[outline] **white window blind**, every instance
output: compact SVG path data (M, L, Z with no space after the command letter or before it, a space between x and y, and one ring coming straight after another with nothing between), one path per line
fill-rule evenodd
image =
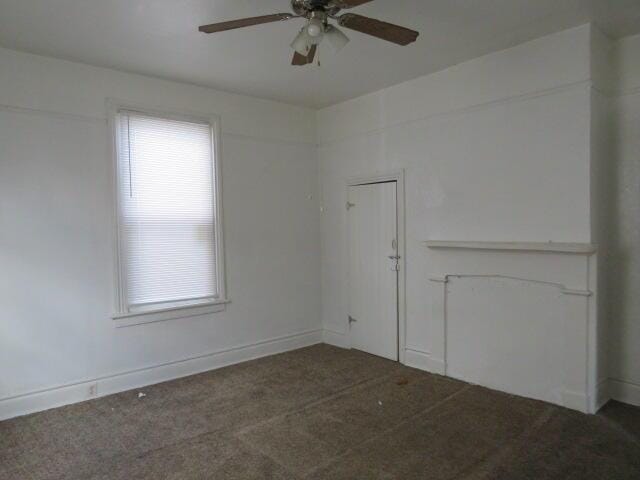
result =
M130 111L119 111L117 116L118 134L119 228L122 307L129 311L195 304L219 299L219 282L217 265L216 202L213 138L211 125L157 117Z

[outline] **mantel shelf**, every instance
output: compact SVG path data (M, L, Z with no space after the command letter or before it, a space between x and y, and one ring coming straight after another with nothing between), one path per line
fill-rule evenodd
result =
M423 242L426 247L433 249L450 249L473 250L508 251L535 252L542 252L589 255L594 254L597 250L597 245L586 243L565 243L543 242L496 242L474 241L451 241L431 240Z

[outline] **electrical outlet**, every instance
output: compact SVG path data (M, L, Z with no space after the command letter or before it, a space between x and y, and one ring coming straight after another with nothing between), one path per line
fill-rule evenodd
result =
M97 396L98 388L96 383L93 384L89 386L88 396L91 397L95 397Z

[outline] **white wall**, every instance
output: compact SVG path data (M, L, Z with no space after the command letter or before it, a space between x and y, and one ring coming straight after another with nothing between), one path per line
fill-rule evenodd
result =
M612 247L607 268L607 276L610 280L610 300L608 312L612 323L609 348L611 384L612 393L618 398L640 405L640 35L621 40L616 46L615 56L617 76L615 85L614 112L613 155L610 162L612 171L612 201L607 234Z
M439 292L427 283L429 273L441 271L441 257L420 244L426 240L465 240L591 242L590 205L590 26L583 26L502 51L320 111L318 115L320 176L322 204L322 278L324 327L340 336L347 332L346 246L345 237L345 179L351 176L406 168L407 255L407 348L428 353L434 349L433 319L430 308Z
M327 338L333 342L347 344L347 308L344 194L345 178L401 168L406 169L407 253L407 348L431 356L444 335L432 307L440 301L441 289L425 282L430 273L446 274L446 256L424 248L420 243L426 239L518 241L590 242L600 244L597 279L589 279L589 288L597 289L598 326L589 334L597 336L598 352L594 365L597 396L596 403L607 395L607 384L613 397L640 405L640 220L640 35L614 42L594 27L585 25L464 63L454 67L325 109L318 113L320 178L322 203L322 316ZM424 365L439 370L437 363L424 361Z
M86 398L97 378L98 395L185 374L253 356L320 341L320 256L314 111L272 102L6 50L0 52L0 418ZM113 322L112 189L105 101L108 97L165 110L220 115L222 119L224 220L229 298L232 302L223 313L118 329ZM253 347L228 351L248 344Z

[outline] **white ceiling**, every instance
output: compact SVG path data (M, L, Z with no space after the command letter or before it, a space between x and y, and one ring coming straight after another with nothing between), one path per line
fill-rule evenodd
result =
M327 49L320 52L321 67L290 67L292 52L288 46L303 21L299 19L210 35L197 32L198 25L289 10L289 0L0 0L0 46L170 79L312 107L322 107L448 67L466 60L592 20L613 38L640 33L640 0L377 0L352 11L409 27L421 32L418 43L402 48L356 32L348 32L352 42L337 56Z

